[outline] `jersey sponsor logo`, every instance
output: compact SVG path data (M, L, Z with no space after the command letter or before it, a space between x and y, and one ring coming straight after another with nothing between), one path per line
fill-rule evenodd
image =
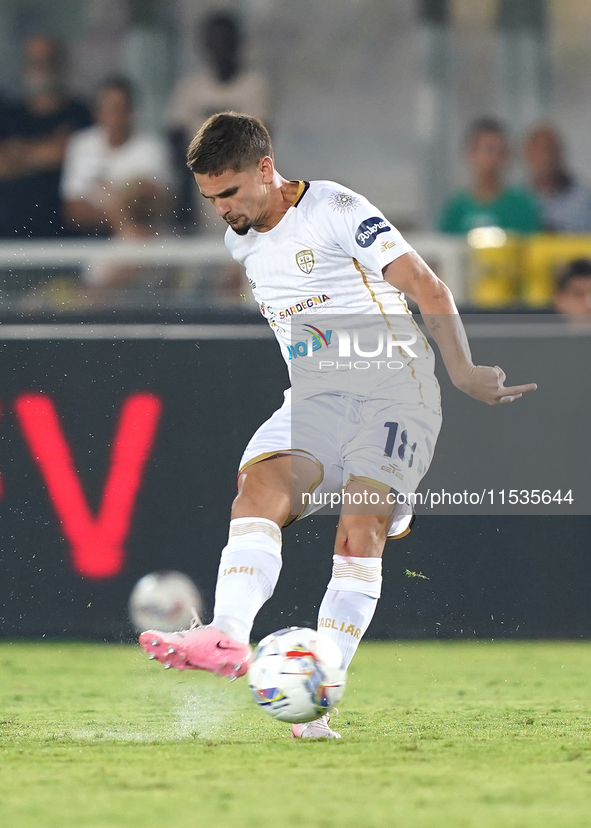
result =
M396 242L392 241L385 240L380 243L380 252L385 252L389 249L394 248L392 247L396 246Z
M324 347L329 347L332 334L332 330L321 331L313 326L308 326L303 329L304 333L309 335L308 339L297 342L293 345L288 345L288 354L290 360L310 354L310 344L312 353Z
M375 216L362 222L356 230L356 241L358 245L364 248L368 247L373 244L377 235L384 232L389 232L392 228L385 219Z
M295 254L296 263L301 271L307 274L310 274L314 266L315 262L314 252L311 250L305 249L307 250L302 250Z
M268 323L273 330L281 334L285 333L285 329L277 324L276 319L276 312L271 308L263 302L259 305L260 313L267 319Z
M321 295L310 297L297 303L294 305L279 312L279 319L283 320L288 318L295 314L303 312L322 304L330 300L329 296L325 294L321 294Z

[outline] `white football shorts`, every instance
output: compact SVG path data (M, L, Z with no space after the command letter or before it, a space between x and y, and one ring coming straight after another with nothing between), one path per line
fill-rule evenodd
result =
M357 480L396 497L398 506L387 537L400 537L409 531L413 513L411 500L404 497L415 492L432 459L441 424L441 414L423 405L393 403L392 399L363 399L331 393L325 393L292 403L287 391L285 402L255 433L249 442L241 459L240 471L254 463L280 453L294 453L310 456L318 463L320 481L298 519L305 517L323 508L330 493L342 493L349 480Z

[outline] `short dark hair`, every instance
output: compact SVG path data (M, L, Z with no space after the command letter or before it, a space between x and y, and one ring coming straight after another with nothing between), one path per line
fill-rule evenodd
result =
M252 165L256 164L266 156L274 157L269 132L260 120L250 116L234 112L222 112L211 116L203 125L191 142L187 152L187 165L192 172L200 174L218 175L229 169L239 172Z
M555 285L556 292L562 292L568 289L569 283L572 280L579 277L591 278L591 259L585 258L581 258L571 261L558 275Z
M508 136L506 128L500 120L489 116L484 116L473 121L469 126L466 132L465 141L466 146L471 145L475 138L479 137L482 133L495 133L506 139Z
M121 75L112 75L105 78L100 85L98 93L99 97L105 90L116 90L124 93L127 99L130 109L133 108L135 101L135 94L133 86L127 78Z

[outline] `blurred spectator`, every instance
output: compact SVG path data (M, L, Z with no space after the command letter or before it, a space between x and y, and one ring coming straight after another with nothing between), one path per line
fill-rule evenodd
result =
M217 12L209 15L199 23L195 33L197 49L203 48L208 70L182 78L173 91L167 114L170 138L174 153L175 163L182 183L177 211L179 223L187 225L194 220L195 189L193 177L186 167L186 152L188 144L208 117L217 112L231 110L242 112L259 118L266 122L269 114L269 92L266 78L260 73L243 66L244 33L236 17L229 12Z
M565 164L563 144L557 131L551 125L540 125L531 131L525 140L525 157L529 170L532 189L541 207L544 229L552 232L573 233L591 232L591 189L573 178Z
M66 143L72 131L89 126L92 120L86 104L68 97L64 86L65 53L61 43L49 35L37 34L27 39L24 44L23 84L24 98L22 103L4 106L0 118L0 237L45 237L63 234L59 188L61 169Z
M444 207L438 221L438 229L445 233L464 234L477 227L496 226L511 232L522 233L532 233L541 230L541 218L539 208L533 196L523 188L507 186L504 182L504 175L509 159L508 141L505 128L493 118L482 118L473 123L467 135L465 155L471 178L469 188L455 193Z
M569 316L572 322L589 324L591 320L591 260L583 258L572 261L562 272L557 279L554 295L554 307L559 313Z
M98 95L95 114L97 125L76 134L69 141L66 152L61 186L66 218L76 231L88 234L110 235L126 222L126 202L125 187L148 181L159 197L172 182L172 171L166 143L157 137L135 132L133 120L133 96L130 84L122 78L115 77L104 81Z
M128 182L116 195L120 208L119 218L114 228L113 238L122 242L138 242L159 235L162 230L166 230L166 220L170 207L170 203L161 187L152 181ZM177 278L178 268L160 265L141 265L130 263L106 262L90 266L82 275L82 282L91 289L87 294L92 300L96 300L112 289L133 288L155 289L172 286Z

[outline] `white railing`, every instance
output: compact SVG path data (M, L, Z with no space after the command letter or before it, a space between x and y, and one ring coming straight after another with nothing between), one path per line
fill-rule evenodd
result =
M215 240L209 240L186 238L155 238L148 241L134 242L115 240L88 240L80 241L68 239L28 240L4 242L0 243L0 267L26 266L39 268L44 266L87 267L105 263L170 265L187 264L225 264L231 260L223 244Z
M230 264L231 259L221 240L197 238L169 238L164 237L136 242L113 240L87 240L81 241L69 239L25 240L0 242L0 269L34 268L38 270L45 268L85 269L107 264L162 265L195 267L197 281L199 267ZM450 288L460 305L466 300L468 247L463 240L432 233L408 233L407 237L410 243L429 263Z
M406 233L406 238L414 248L430 265L441 279L448 285L454 296L457 304L462 305L468 302L469 248L464 238L460 238L437 233L424 232Z

